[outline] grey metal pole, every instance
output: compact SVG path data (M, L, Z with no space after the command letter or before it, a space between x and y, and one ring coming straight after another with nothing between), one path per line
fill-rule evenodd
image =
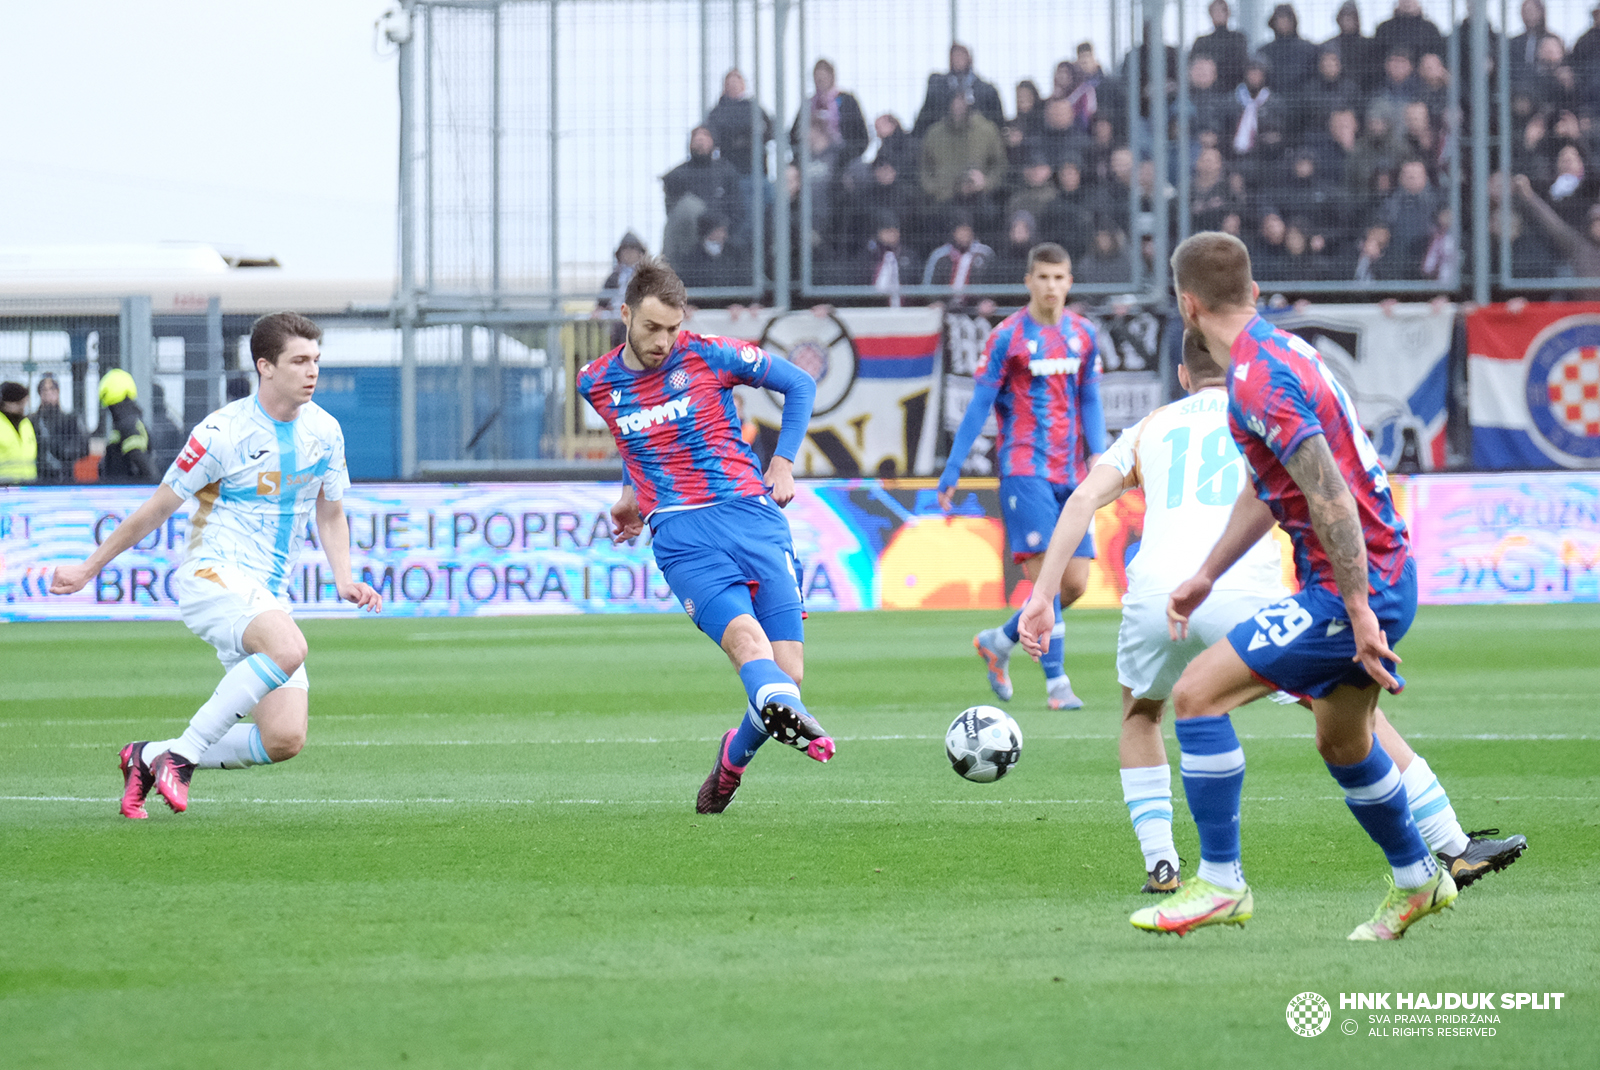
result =
M148 406L153 400L152 388L154 369L153 319L151 298L147 296L135 296L122 299L119 321L119 348L120 366L129 373L134 380L137 397Z
M206 315L206 351L207 387L209 412L221 408L226 402L223 329L220 298L213 296L208 300Z
M1511 232L1513 191L1511 181L1512 175L1511 144L1513 133L1511 122L1510 89L1508 1L1501 0L1501 17L1497 66L1499 111L1500 115L1499 162L1502 184L1501 196L1500 279L1503 286L1512 282L1513 268L1511 260L1512 241Z
M1179 219L1178 236L1180 241L1188 237L1192 230L1191 207L1191 185L1192 159L1188 70L1190 54L1186 13L1187 0L1177 0L1179 50L1178 106L1177 189Z
M959 40L958 33L958 24L959 0L950 0L949 9L950 31L950 41L952 44Z
M707 0L699 0L698 16L700 66L700 80L699 114L702 123L709 110L708 99L708 87L710 75L708 53L709 49L707 7ZM552 0L551 10L552 28L551 36L553 41L555 35L554 30L555 6Z
M739 0L731 0L730 4L731 12L730 20L732 64L733 68L742 69L741 58L741 33L740 4Z
M548 75L548 95L549 215L550 303L552 311L559 310L561 290L560 264L561 206L559 161L560 143L558 18L559 14L558 0L550 0L549 13L550 21Z
M813 193L810 172L811 157L809 135L810 117L804 92L804 78L808 71L807 28L807 12L805 0L795 0L798 10L798 51L801 85L798 123L801 184L800 199L800 284L802 291L809 289L813 283L813 252L811 238L813 231Z
M469 323L459 325L460 335L460 361L458 378L460 431L457 447L462 459L466 460L465 444L476 431L477 425L475 398L475 386L473 380L475 368L474 341L475 326Z
M776 177L774 235L774 308L786 312L790 306L790 211L787 172L789 161L789 142L787 136L775 136L776 158ZM786 50L787 42L787 24L790 0L774 0L774 66L775 88L774 107L780 129L786 113L785 81L787 74Z
M1168 171L1168 108L1166 95L1165 44L1164 23L1166 0L1145 0L1146 23L1144 29L1150 52L1151 119L1150 126L1154 175L1152 189L1154 255L1148 287L1153 299L1160 300L1165 287L1166 267L1170 220L1166 195Z
M1451 76L1447 92L1447 135L1450 139L1449 150L1450 184L1448 192L1451 216L1451 229L1456 259L1456 265L1453 289L1459 290L1464 282L1460 269L1463 256L1462 242L1463 230L1461 214L1462 203L1461 144L1462 136L1460 86L1461 34L1456 30L1459 24L1457 0L1451 0L1449 7L1451 32L1448 42L1446 60Z
M1244 34L1250 51L1254 51L1270 34L1265 24L1265 18L1262 13L1265 5L1260 0L1238 0L1237 29Z
M1128 257L1130 266L1130 289L1136 293L1141 287L1143 279L1142 240L1138 232L1139 204L1138 172L1140 151L1139 131L1141 120L1142 100L1140 92L1142 27L1139 0L1134 0L1128 5L1129 23L1129 60L1127 64L1129 148L1132 158L1128 197L1129 209Z
M424 10L425 44L423 57L424 137L424 157L426 164L424 179L424 273L427 291L432 292L435 284L436 243L435 239L434 212L434 87L433 69L434 9L431 5Z
M411 479L417 470L416 379L416 345L415 330L418 311L415 268L415 212L414 151L415 95L413 77L415 41L409 33L398 49L398 75L400 86L399 176L400 228L400 275L399 280L401 347L400 387L400 471L402 478ZM415 0L402 0L402 10L409 21L414 17Z
M1472 125L1473 299L1479 304L1487 304L1490 298L1489 167L1489 102L1488 83L1485 72L1488 55L1486 17L1487 0L1469 0Z
M765 261L767 248L766 217L767 191L767 152L760 91L761 74L760 19L756 0L752 0L752 67L749 88L751 99L752 151L751 155L752 195L752 283L759 299L765 285L766 274ZM734 0L734 11L738 12L738 0Z
M496 3L493 9L492 21L491 102L492 115L491 120L491 299L498 308L501 289L502 244L501 238L502 187L501 144L503 131L502 78L502 4ZM552 16L555 3L551 0Z

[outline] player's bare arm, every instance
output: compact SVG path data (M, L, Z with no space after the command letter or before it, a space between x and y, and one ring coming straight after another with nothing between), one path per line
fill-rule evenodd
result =
M618 500L610 510L614 542L626 542L639 536L643 530L643 519L639 511L635 489L631 484L626 484L623 488Z
M316 505L317 529L323 549L334 575L335 587L339 597L373 613L382 611L382 596L368 584L354 580L351 569L349 528L341 500L330 501L320 493Z
M1357 652L1355 658L1375 681L1390 691L1397 688L1397 682L1382 663L1382 659L1399 662L1368 603L1369 578L1366 546L1357 508L1324 436L1318 434L1305 439L1284 466L1306 498L1313 529L1327 556L1350 619Z
M1258 498L1251 487L1247 487L1236 500L1225 529L1198 572L1173 590L1168 602L1169 633L1175 642L1187 637L1189 618L1207 597L1216 581L1272 529L1275 521L1269 507Z
M1019 638L1025 650L1037 660L1044 652L1055 621L1052 593L1059 590L1063 574L1075 550L1082 541L1097 510L1119 498L1126 488L1123 473L1108 464L1095 466L1084 481L1070 495L1058 520L1043 558L1028 602L1018 623Z
M122 552L137 544L163 524L183 503L183 499L167 485L162 484L148 500L113 530L111 534L88 559L78 564L58 566L52 579L51 593L60 595L76 593Z

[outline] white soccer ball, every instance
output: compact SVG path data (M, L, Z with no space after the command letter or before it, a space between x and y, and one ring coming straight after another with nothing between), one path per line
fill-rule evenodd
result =
M1023 740L1021 729L1010 715L996 707L981 705L968 708L953 721L946 735L946 751L954 771L969 781L988 783L1002 778L1019 761Z

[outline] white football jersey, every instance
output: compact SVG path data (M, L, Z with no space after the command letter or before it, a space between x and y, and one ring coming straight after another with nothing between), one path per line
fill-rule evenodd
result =
M1122 434L1097 462L1115 467L1124 477L1124 486L1143 486L1146 503L1143 535L1137 554L1127 567L1129 598L1163 596L1197 571L1224 531L1236 498L1250 486L1244 461L1228 426L1226 389L1204 388L1191 396L1157 409ZM1258 590L1265 597L1277 597L1283 590L1281 550L1270 533L1241 557L1214 585L1215 590Z
M234 401L206 417L194 430L162 481L185 499L196 499L186 550L186 561L206 561L230 565L252 575L275 596L282 596L305 539L307 526L319 494L331 501L340 500L350 484L339 422L313 402L306 404L292 422L279 422L268 415L254 396Z

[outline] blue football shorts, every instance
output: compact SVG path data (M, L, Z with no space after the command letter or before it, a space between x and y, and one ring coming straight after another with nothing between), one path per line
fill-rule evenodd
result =
M1010 549L1016 561L1045 552L1058 519L1066 501L1074 488L1070 485L1052 483L1042 477L1026 476L1013 476L1000 478L1001 508ZM1073 557L1095 558L1092 527L1074 552Z
M1322 698L1342 684L1366 689L1375 683L1355 658L1355 643L1342 597L1318 584L1266 606L1228 632L1228 640L1255 677L1275 689L1310 698ZM1417 583L1414 559L1408 557L1399 580L1393 586L1376 587L1368 600L1392 649L1406 633L1417 613ZM1383 664L1403 689L1405 680L1387 658Z
M719 645L729 623L740 614L753 614L770 641L803 641L803 606L799 585L799 568L793 553L791 531L783 512L766 495L724 502L702 508L658 514L651 518L653 555L668 584L696 625Z

